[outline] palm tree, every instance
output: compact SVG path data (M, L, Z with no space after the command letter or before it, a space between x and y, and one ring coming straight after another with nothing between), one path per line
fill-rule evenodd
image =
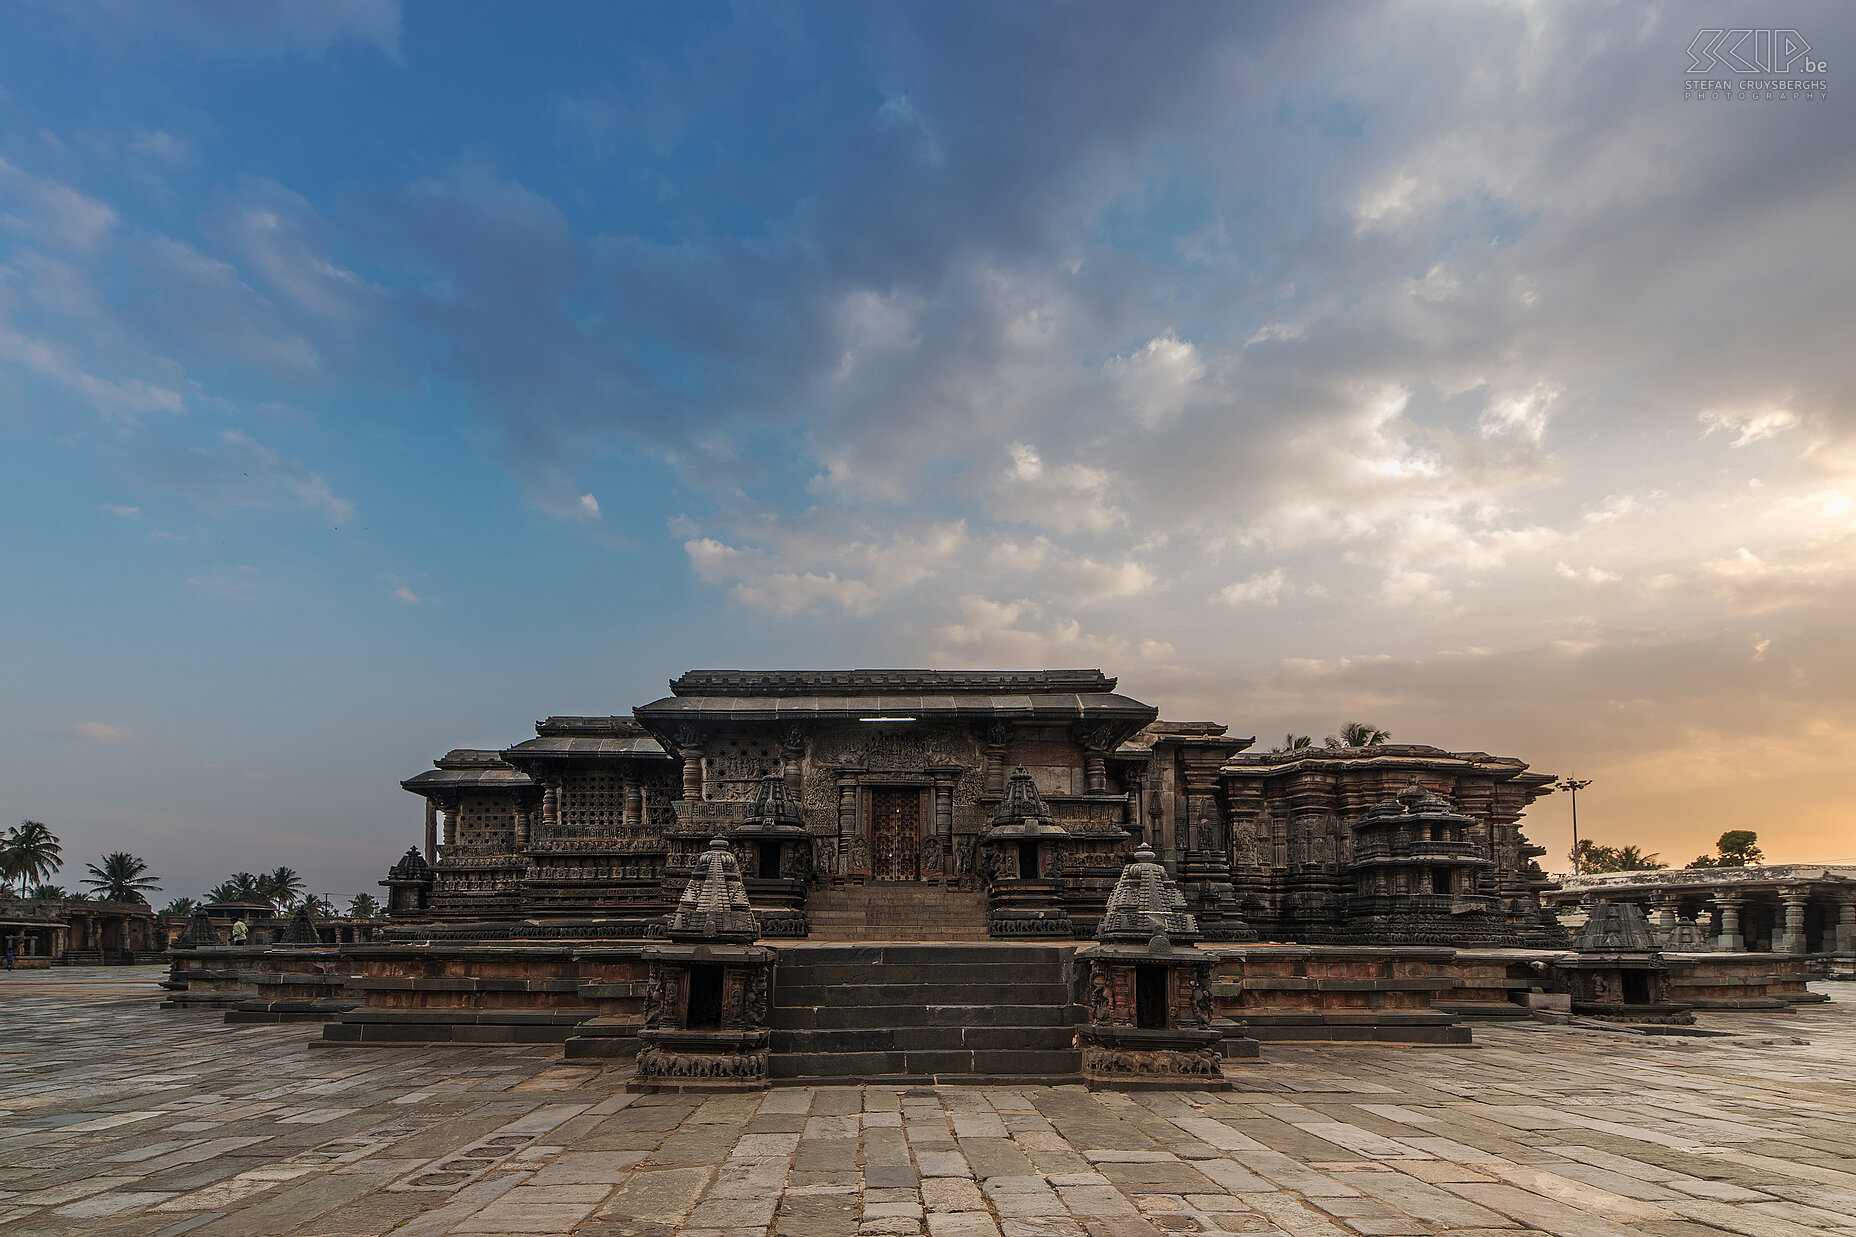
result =
M86 864L89 875L80 882L89 887L105 900L121 902L148 902L143 891L159 889L158 879L145 875L149 868L146 862L126 852L113 852L103 856L102 865Z
M30 882L39 882L52 875L62 866L60 841L42 822L24 819L19 826L9 828L4 840L0 840L0 884L17 880L23 893Z
M258 893L280 911L291 909L304 888L304 883L294 868L280 867L257 878Z
M60 900L70 896L68 892L60 886L42 882L32 886L28 896L34 900Z
M347 912L349 917L359 919L372 918L378 916L380 909L378 902L371 894L363 892L354 896L348 905Z
M260 887L259 878L248 872L237 872L208 892L206 896L209 904L252 903L267 901Z
M175 916L190 917L200 904L191 898L182 896L173 899L160 913L165 916Z
M301 899L301 909L306 909L311 919L325 919L333 917L335 909L332 903L326 898L320 895L308 894Z
M1366 723L1350 721L1345 723L1338 733L1326 737L1325 745L1330 748L1360 747L1380 745L1389 742L1392 736L1389 732Z
M1312 748L1314 744L1313 737L1306 735L1297 735L1291 732L1285 735L1285 742L1274 751L1278 752L1293 752Z

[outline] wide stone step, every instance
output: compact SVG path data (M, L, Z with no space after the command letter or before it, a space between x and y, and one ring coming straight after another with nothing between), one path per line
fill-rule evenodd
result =
M898 1018L906 1017L908 1025L926 1027L1006 1026L1011 1027L1075 1027L1081 1011L1067 1005L962 1005L920 1006L859 1005L794 1008L775 1007L770 1013L769 1025L778 1030L846 1029L885 1028L902 1025Z
M818 985L895 983L895 968L853 963L833 964L816 964L809 962L783 963L778 970L779 982L807 986ZM929 967L927 976L937 984L1009 984L1026 978L1023 964L980 962L950 962Z
M769 1060L769 1073L774 1079L827 1078L842 1080L945 1080L949 1076L984 1076L993 1081L1002 1075L1029 1078L1049 1078L1075 1075L1080 1069L1080 1054L1072 1050L936 1050L880 1052L774 1053Z
M774 1030L770 1041L774 1053L845 1053L943 1050L1034 1050L1067 1051L1072 1047L1075 1027L965 1026L904 1026L884 1028L813 1030Z
M830 1006L910 1006L1012 1004L1068 1005L1069 988L1063 983L928 984L884 983L816 985L790 984L776 971L774 1004L779 1007Z
M965 948L897 942L877 943L857 943L781 946L780 967L855 964L878 964L912 966L939 966L944 964L979 962L1027 967L1038 966L1060 966L1072 951L1071 947L1037 944L978 944Z

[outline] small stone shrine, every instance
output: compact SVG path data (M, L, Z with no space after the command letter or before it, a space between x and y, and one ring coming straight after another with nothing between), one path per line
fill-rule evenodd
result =
M186 927L180 935L171 942L170 948L179 949L189 949L218 946L220 942L216 928L203 908L196 908L192 913Z
M1570 994L1573 1013L1610 1020L1651 1023L1688 1024L1694 1020L1689 1006L1669 1001L1669 971L1641 909L1632 904L1599 901L1589 905L1587 919L1574 943L1574 954L1554 964L1560 989Z
M388 915L393 918L419 918L428 912L435 878L431 867L416 846L410 848L389 870L387 878L378 883L388 890Z
M1075 961L1089 969L1088 1023L1077 1034L1083 1078L1088 1088L1226 1090L1232 1085L1222 1075L1224 1030L1216 1025L1211 985L1214 956L1193 948L1201 933L1181 893L1148 846L1138 848L1114 887L1098 933L1098 943L1078 950Z
M990 929L993 936L1011 938L1040 937L1070 938L1073 930L1060 900L1062 856L1071 833L1048 812L1029 770L1022 766L1013 769L988 831L980 839L982 869L991 896Z
M308 905L304 904L298 907L282 935L276 941L276 945L298 947L322 945L321 939L310 917Z
M752 944L759 931L729 840L718 835L704 853L665 928L671 944L647 947L643 957L649 967L643 1029L632 1090L748 1090L767 1086L769 1035L767 1020L776 951Z
M746 819L728 833L763 937L797 938L807 936L806 902L807 886L812 870L812 835L805 825L802 809L780 773L767 773L760 781Z

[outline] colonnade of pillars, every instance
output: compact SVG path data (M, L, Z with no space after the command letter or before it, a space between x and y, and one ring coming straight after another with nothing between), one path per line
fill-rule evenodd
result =
M1781 889L1770 895L1737 892L1716 894L1709 899L1718 914L1719 927L1713 938L1714 949L1725 952L1739 952L1748 949L1747 913L1749 903L1770 896L1778 903L1770 944L1770 952L1796 954L1812 952L1806 917L1813 895L1805 889ZM1818 949L1823 952L1856 952L1856 893L1838 893L1836 924L1824 926ZM1654 904L1652 922L1660 932L1674 928L1681 908L1679 894L1659 895Z

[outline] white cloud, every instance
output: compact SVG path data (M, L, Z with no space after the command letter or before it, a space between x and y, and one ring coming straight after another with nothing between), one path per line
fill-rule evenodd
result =
M1800 421L1795 412L1775 404L1752 408L1729 408L1704 410L1698 415L1704 426L1703 436L1708 437L1718 433L1731 433L1736 435L1730 446L1743 447L1755 442L1773 437L1798 425Z
M1026 442L1011 442L1005 449L1010 461L1000 478L996 492L1000 513L1016 521L1060 533L1090 532L1100 534L1127 524L1127 514L1113 498L1114 482L1108 470L1079 462L1050 466L1035 447Z
M1575 568L1562 561L1556 564L1555 571L1561 577L1575 583L1587 586L1597 586L1617 582L1622 578L1619 574L1595 566L1589 566L1583 569Z
M135 740L135 735L126 728L103 722L86 721L74 724L71 729L76 736L96 742L111 743L129 742Z
M1156 428L1177 418L1193 395L1195 385L1206 375L1207 369L1192 341L1182 341L1170 331L1152 339L1140 350L1127 357L1115 357L1104 366L1105 373L1115 384L1121 400L1132 410L1135 421L1145 428Z
M1269 571L1254 574L1243 580L1228 584L1218 591L1217 598L1234 607L1256 606L1275 607L1285 597L1293 594L1293 585L1283 568L1274 568Z
M401 585L392 590L390 597L405 604L416 606L424 604L424 600L408 586Z
M139 519L141 512L138 506L122 506L103 504L100 509L117 515L126 519Z
M1562 393L1560 387L1540 381L1522 392L1491 397L1479 419L1479 431L1486 436L1513 434L1537 445L1543 441L1554 403Z
M1405 569L1390 572L1382 582L1379 595L1386 603L1396 606L1436 606L1450 601L1451 594L1442 587L1438 576L1424 571Z
M0 210L0 225L35 244L64 250L90 251L98 248L114 229L118 218L112 207L49 178L34 176L0 158L0 201L8 204Z

